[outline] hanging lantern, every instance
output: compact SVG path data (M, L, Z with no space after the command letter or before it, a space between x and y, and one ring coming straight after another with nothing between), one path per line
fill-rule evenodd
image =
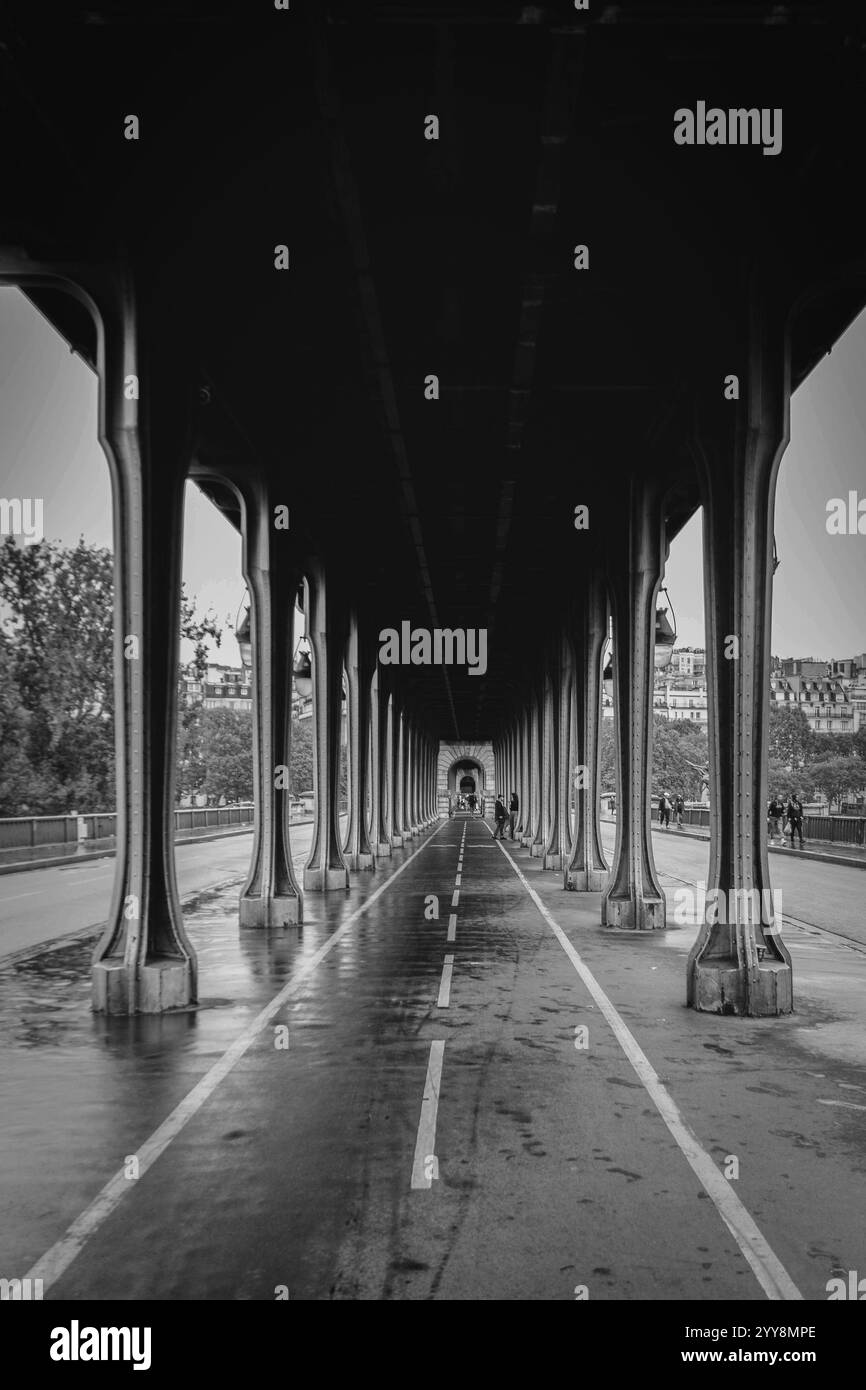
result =
M609 658L607 664L604 669L602 678L604 691L607 698L612 702L613 696L613 687L614 683L613 676L612 658Z
M655 634L654 663L656 669L664 668L670 664L676 639L676 632L667 619L667 609L663 606L658 608L656 613Z
M310 653L308 649L303 650L299 647L293 667L293 679L298 695L303 699L310 698L312 690L312 669Z
M240 622L236 625L235 635L242 665L245 669L250 669L252 664L251 625L250 609L248 605Z

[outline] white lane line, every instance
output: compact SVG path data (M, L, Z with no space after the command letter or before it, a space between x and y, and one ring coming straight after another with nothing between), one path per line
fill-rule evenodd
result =
M451 906L455 908L458 904L459 898L459 889L455 889L452 898Z
M827 1099L819 1099L817 1103L829 1106L848 1108L860 1111L866 1111L866 1105L859 1104L839 1100Z
M444 961L443 969L437 1003L437 1008L445 1008L449 1007L450 1001L450 993L453 969L453 963L455 958L453 954L446 954Z
M305 986L310 976L356 922L427 847L423 843L344 921L239 1035L237 1039L189 1092L137 1151L139 1180L201 1108L249 1049L258 1036L286 1003ZM42 1278L44 1290L57 1281L84 1247L87 1241L114 1211L124 1197L139 1185L125 1177L125 1168L120 1168L103 1187L91 1203L68 1228L66 1232L33 1266L27 1278ZM430 836L431 841L445 825L441 825Z
M438 1177L438 1164L435 1157L435 1142L438 1105L444 1056L445 1040L431 1042L425 1086L418 1129L411 1181L412 1189L427 1189L431 1188L434 1172Z
M447 937L447 942L451 943L455 941L456 934L457 914L450 914Z
M607 1021L626 1056L659 1112L674 1139L740 1248L769 1300L802 1300L803 1296L729 1183L683 1119L676 1104L660 1080L655 1070L609 998L501 842L499 847L551 929Z
M455 886L459 888L461 886L462 878L462 873L458 872L455 878Z
M18 895L4 896L0 899L0 908L2 908L6 903L25 898L39 895L46 890L36 890Z

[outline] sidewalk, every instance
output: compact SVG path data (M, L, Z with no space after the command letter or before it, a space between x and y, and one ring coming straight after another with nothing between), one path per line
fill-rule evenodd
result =
M772 853L815 861L866 869L866 849L857 846L845 845L838 845L834 842L820 841L805 842L811 847L802 849L790 849L787 840L785 846L770 844L768 848ZM652 820L652 828L654 833L686 838L692 838L705 841L709 839L709 829L703 827L685 826L679 831L674 824L670 830L665 831L656 820ZM616 817L602 814L601 819L603 823L616 824Z

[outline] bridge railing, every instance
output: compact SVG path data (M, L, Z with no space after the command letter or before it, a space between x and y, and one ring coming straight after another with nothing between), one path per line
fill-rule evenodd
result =
M821 815L805 815L803 821L803 839L831 843L842 844L866 848L866 817L859 816ZM707 806L687 806L683 813L683 824L708 828L710 812ZM657 798L652 798L652 820L657 821ZM606 812L608 808L608 794L602 794L602 812ZM675 819L672 814L671 821Z
M11 858L10 851L73 846L85 847L90 842L109 842L116 837L117 813L89 813L81 815L61 815L0 818L0 854L6 859ZM251 802L223 807L179 808L174 811L175 832L180 836L189 835L192 831L253 824L255 807ZM300 819L304 814L303 804L299 801L293 805L293 819Z

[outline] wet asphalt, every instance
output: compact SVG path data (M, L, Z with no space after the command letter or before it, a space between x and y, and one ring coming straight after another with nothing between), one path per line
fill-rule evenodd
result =
M343 894L307 895L303 926L270 932L238 930L235 888L204 895L184 913L200 962L200 1006L159 1018L103 1019L89 1013L89 944L78 942L0 969L0 1026L5 1060L0 1085L0 1271L7 1277L53 1268L47 1299L570 1299L585 1289L593 1299L764 1299L765 1290L556 935L483 822L458 816L422 834ZM685 962L694 926L632 938L599 929L598 895L569 894L523 850L504 846L580 956L679 1110L684 1126L720 1171L739 1170L729 1183L799 1293L826 1299L826 1281L841 1271L866 1268L862 1215L866 1102L862 1028L866 954L834 938L791 927L797 1011L790 1019L748 1020L700 1015L685 1008ZM433 1043L443 1044L429 1187L412 1187L427 1070ZM78 1226L73 1259L66 1233L114 1176L126 1171L110 1202ZM133 1162L170 1116L177 1130L140 1177ZM198 1105L194 1089L244 1036L249 1043ZM667 890L694 870L681 845L669 865L655 846ZM285 998L263 1025L254 1021L281 990ZM453 956L448 1005L443 1007L443 965Z

